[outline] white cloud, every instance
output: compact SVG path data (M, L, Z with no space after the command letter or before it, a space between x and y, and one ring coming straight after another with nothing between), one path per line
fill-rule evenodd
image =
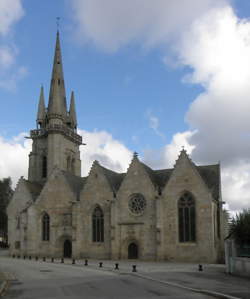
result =
M21 0L1 0L0 3L0 34L5 35L10 31L11 26L19 20L24 14L24 12L22 6Z
M146 114L147 117L149 121L149 126L156 134L157 135L161 137L163 139L165 139L165 135L159 130L160 123L159 118L154 115L153 114L151 110L148 110Z
M118 172L126 172L127 169L132 159L132 152L124 145L119 141L113 138L112 135L105 131L96 131L90 132L82 130L77 131L83 138L83 140L87 142L87 145L81 147L82 173L83 177L87 175L94 160L98 160L102 166ZM28 157L32 147L32 140L23 138L29 134L25 133L20 133L19 135L14 137L10 140L7 140L0 136L0 154L1 158L0 163L0 178L11 176L14 187L21 175L27 178L28 172Z
M17 22L23 17L24 13L21 0L0 0L0 34L1 38L0 47L0 87L11 90L15 89L17 81L22 77L24 67L16 65L16 59L18 54L18 50L14 43L11 40L11 34L10 36L11 29L16 22Z
M179 154L183 147L184 147L188 154L191 155L195 147L195 146L190 143L190 139L195 133L195 131L185 131L187 132L176 133L173 137L170 143L165 146L161 149L154 150L150 150L148 149L144 151L144 155L143 159L145 163L152 167L154 169L174 168L173 167L177 159Z
M5 69L9 67L13 64L14 60L13 50L6 46L0 46L0 70L1 68Z
M81 150L82 168L82 175L85 176L87 175L92 164L94 160L98 160L102 166L106 167L110 169L118 172L122 172L126 171L132 158L132 152L127 148L119 141L113 138L112 135L105 131L96 131L90 132L83 130L79 130L79 134L83 136L83 142L85 142L86 140L87 146L82 146Z
M99 47L109 51L114 51L130 42L144 42L145 45L152 46L161 43L165 43L169 38L173 38L176 34L181 32L185 28L198 16L202 14L212 7L220 7L225 4L226 0L184 0L180 2L175 0L125 0L72 0L71 3L73 10L72 15L77 25L78 36L84 40L89 40Z
M31 140L24 139L25 136L27 136L27 133L20 133L19 135L14 137L10 140L7 140L0 136L0 157L1 155L0 164L0 178L7 177L11 176L13 183L14 187L20 176L24 176L27 177L28 169L28 156L31 149Z

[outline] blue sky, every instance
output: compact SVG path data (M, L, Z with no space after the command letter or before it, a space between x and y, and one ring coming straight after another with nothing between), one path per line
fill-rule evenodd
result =
M224 200L228 201L230 210L237 210L250 206L250 145L249 136L250 122L248 118L250 107L250 67L250 3L246 0L199 0L183 1L181 6L178 1L150 0L108 0L104 2L100 0L42 1L0 0L0 94L1 108L0 131L0 149L3 160L0 164L0 177L11 176L15 184L19 175L27 175L27 159L31 144L24 137L35 125L40 86L44 85L46 102L48 98L56 34L56 17L60 16L60 33L64 72L68 102L71 90L75 90L75 96L78 120L78 127L87 145L82 151L83 175L86 175L93 160L98 157L103 165L117 171L124 171L128 166L133 151L139 152L140 158L154 168L172 167L182 146L186 147L192 158L197 164L212 164L221 161Z

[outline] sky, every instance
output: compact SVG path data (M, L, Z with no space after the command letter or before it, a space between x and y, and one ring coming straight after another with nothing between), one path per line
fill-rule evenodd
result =
M221 163L222 197L227 209L234 213L250 206L250 2L246 0L109 0L45 0L41 1L25 0L0 0L0 101L1 105L0 130L0 178L11 176L14 187L20 176L27 177L28 155L31 150L31 140L26 138L30 130L36 128L36 115L40 89L43 84L47 103L48 98L57 27L56 17L60 17L59 26L68 104L71 91L74 89L78 122L78 130L87 146L81 146L82 176L87 175L92 163L96 158L104 166L119 172L127 171L134 151L138 152L140 159L154 169L172 168L183 145L196 165Z

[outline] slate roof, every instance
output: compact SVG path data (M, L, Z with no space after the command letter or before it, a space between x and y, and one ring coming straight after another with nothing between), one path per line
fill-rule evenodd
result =
M211 190L213 197L217 200L219 199L220 195L220 165L218 164L214 165L200 166L196 166L197 169L199 173L203 179L209 189L210 190Z
M112 190L115 192L117 192L118 191L123 180L126 174L127 173L117 173L100 165L100 166L104 172L105 175L110 185Z
M218 200L220 196L220 168L219 164L214 164L216 165L195 166L198 172L210 191L212 192L214 199ZM153 170L148 166L141 162L140 162L146 171L150 178L154 186L160 190L162 190L165 186L169 180L174 169L169 169ZM108 180L113 191L116 192L118 191L123 180L126 174L127 173L117 173L106 168L102 166L100 166L103 170Z
M220 168L219 164L214 164L216 165L195 166L198 172L206 185L211 192L215 200L219 200L220 194ZM140 162L149 176L152 182L156 189L161 190L164 188L169 180L174 169L169 169L153 170L148 166L141 162ZM76 194L76 199L79 200L81 190L83 189L88 177L79 177L72 174L70 172L62 171L63 174L72 190ZM120 187L122 182L126 175L126 173L118 173L104 167L100 165L100 166L110 185L110 186L114 193L117 193ZM43 186L37 183L32 182L25 180L26 184L32 195L34 199L39 195L43 187Z

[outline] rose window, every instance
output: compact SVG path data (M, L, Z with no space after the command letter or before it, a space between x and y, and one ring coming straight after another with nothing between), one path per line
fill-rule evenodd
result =
M128 205L131 212L137 215L142 214L145 209L146 205L146 201L143 195L138 193L137 194L133 194L130 198Z

